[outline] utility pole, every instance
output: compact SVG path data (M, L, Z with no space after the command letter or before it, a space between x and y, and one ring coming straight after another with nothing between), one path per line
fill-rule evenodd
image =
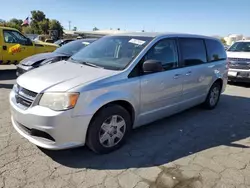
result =
M71 30L71 21L68 21L69 25L69 30Z

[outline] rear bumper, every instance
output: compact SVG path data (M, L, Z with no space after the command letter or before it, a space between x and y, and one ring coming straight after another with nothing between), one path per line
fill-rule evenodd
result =
M19 108L15 101L14 92L12 91L10 95L11 115L11 120L14 127L18 133L27 139L34 144L43 148L57 150L71 148L85 145L85 140L89 123L92 117L91 115L82 116L76 117L72 117L72 110L64 111L54 111L44 107L38 106L31 107L25 110Z

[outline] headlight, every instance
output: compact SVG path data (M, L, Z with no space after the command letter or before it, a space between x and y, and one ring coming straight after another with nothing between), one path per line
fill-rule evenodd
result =
M78 97L79 97L79 93L44 93L41 98L39 104L41 106L47 107L51 109L56 111L67 110L72 108L76 105Z
M14 84L13 89L14 92L17 93L18 93L18 91L19 89L17 84Z

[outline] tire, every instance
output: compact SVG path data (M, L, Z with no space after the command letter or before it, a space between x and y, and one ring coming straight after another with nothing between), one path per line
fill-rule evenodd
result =
M122 107L118 105L109 105L107 106L102 108L94 117L89 126L87 136L87 145L90 149L96 153L101 154L103 154L111 152L118 149L119 148L123 145L128 135L131 130L132 124L131 117L127 110L126 110Z
M203 107L210 110L214 109L217 105L219 101L221 93L222 86L221 85L219 82L215 82L211 87L208 94L206 99L204 103L203 102ZM218 92L216 97L215 94L216 96L215 92ZM213 97L214 100L210 99Z

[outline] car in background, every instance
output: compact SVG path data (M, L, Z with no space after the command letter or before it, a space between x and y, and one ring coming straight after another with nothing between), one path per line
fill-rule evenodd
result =
M233 44L227 51L227 53L229 64L228 80L230 81L237 82L246 82L250 83L250 40L241 40L243 41L238 41Z
M231 46L225 45L224 44L224 49L227 50L229 50L227 49Z
M58 48L59 46L55 44L48 43L40 41L33 41L29 38L23 35L21 32L14 28L0 26L0 65L18 64L21 61L26 58L35 54L43 53L52 52Z
M70 42L74 41L74 39L61 39L54 42L54 44L56 44L60 46L62 46Z
M22 60L18 66L17 64L17 70L16 75L19 76L22 74L35 68L37 68L44 65L53 63L58 61L67 59L71 56L77 52L81 49L85 47L96 40L98 40L93 38L94 39L84 39L73 41L55 50L54 52L50 53L43 53L34 55L29 57Z

